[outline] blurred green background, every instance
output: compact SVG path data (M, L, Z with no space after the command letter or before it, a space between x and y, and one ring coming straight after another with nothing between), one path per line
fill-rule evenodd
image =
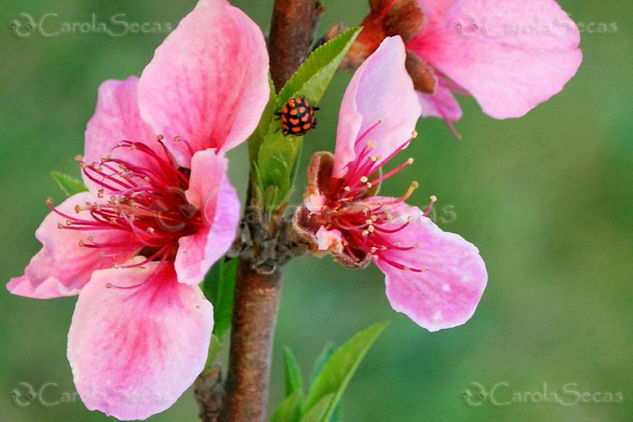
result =
M416 158L416 165L388 182L383 192L399 193L414 178L422 184L412 201L424 205L432 193L439 197L437 221L444 229L459 233L479 247L490 272L488 288L473 319L463 327L429 334L389 308L381 275L377 270L348 271L325 259L304 258L288 264L276 340L271 404L280 402L283 388L281 346L291 345L306 373L327 339L340 344L356 331L382 319L393 321L357 372L343 401L343 417L348 422L447 420L625 421L633 419L633 348L631 276L633 261L633 13L627 1L561 0L561 4L577 22L609 24L609 33L592 32L588 25L583 35L584 64L562 93L519 120L495 121L482 114L473 99L461 99L465 117L456 125L464 139L455 141L441 120L424 120L419 125L420 136L407 152ZM19 275L39 246L32 234L46 213L45 197L63 198L48 173L53 170L79 175L72 156L83 151L83 130L94 109L98 84L103 80L138 75L166 34L127 34L117 37L100 34L74 34L17 36L9 25L24 12L38 19L47 13L56 13L55 22L91 22L93 12L99 22L123 12L122 21L176 24L194 5L194 1L52 1L24 2L5 0L0 15L1 43L0 185L3 199L0 214L0 281ZM109 419L99 413L87 411L76 397L65 353L66 335L76 298L39 301L15 297L0 288L0 420L5 421L99 421ZM322 103L318 130L307 136L303 162L316 150L333 150L338 104L350 75L339 73ZM620 403L590 402L568 406L526 399L524 395L550 391L607 392L624 396ZM358 24L367 8L365 0L324 0L327 9L320 31L337 21ZM13 391L27 392L23 381L37 389L51 381L48 399L67 398L71 401L48 407L36 402L21 407L10 398ZM486 401L478 405L467 405L462 394L467 389L477 394L476 382L488 390L497 384L500 401L521 393L524 400L502 407ZM189 391L170 409L150 421L194 421L198 410ZM272 1L235 1L267 31ZM232 179L243 193L246 181L245 147L232 154ZM455 218L443 218L442 210L455 213Z

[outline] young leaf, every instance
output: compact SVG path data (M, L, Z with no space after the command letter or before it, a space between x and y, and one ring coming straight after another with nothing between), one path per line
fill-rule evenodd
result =
M88 190L82 181L74 178L65 174L58 172L51 172L52 177L60 188L67 196L71 196L78 193L88 191Z
M213 334L221 341L231 325L232 317L237 260L234 259L227 262L220 260L214 265L206 276L202 286L203 291L208 300L213 304L214 312L214 323Z
M313 370L311 374L309 384L311 389L314 382L327 362L333 354L335 350L334 345L329 341L325 346L321 353L317 358L314 365Z
M331 393L320 397L318 401L305 412L303 417L300 420L300 422L320 422L324 421L327 414L329 408L335 397L335 393Z
M205 365L205 371L209 371L212 366L221 349L221 343L219 339L216 335L212 334L208 354L207 361Z
M303 394L303 386L301 374L300 369L292 352L290 348L284 347L283 351L284 357L286 378L285 379L285 393L287 397L297 392Z
M299 392L294 392L285 399L280 405L274 413L271 420L273 422L298 422L301 415L301 406L302 394Z
M269 73L269 85L270 95L269 100L263 112L258 125L254 132L249 138L248 142L249 154L249 158L252 164L256 163L259 147L265 136L268 132L271 122L277 109L277 97L272 79Z
M363 28L353 27L345 31L335 38L318 48L310 55L306 61L288 81L280 91L278 96L277 103L278 108L282 106L292 97L304 96L310 102L314 104L318 104L333 76L351 45Z
M297 162L301 149L303 136L284 136L281 130L281 121L274 117L274 111L278 110L293 96L304 97L313 104L318 104L346 53L361 29L357 28L352 28L315 50L301 66L297 72L286 84L276 98L276 105L271 115L267 132L264 136L260 128L265 127L265 118L263 118L257 131L257 139L251 142L251 153L257 151L257 162L251 167L257 170L256 180L261 184L255 187L254 192L260 195L259 199L268 210L275 210L287 203L291 195L298 166ZM271 190L271 186L275 195L267 195Z
M320 422L329 422L334 413L344 391L357 368L371 346L387 325L387 322L382 322L374 325L358 333L336 351L328 361L318 375L306 397L302 407L304 413L309 412L323 397L334 394L329 404Z

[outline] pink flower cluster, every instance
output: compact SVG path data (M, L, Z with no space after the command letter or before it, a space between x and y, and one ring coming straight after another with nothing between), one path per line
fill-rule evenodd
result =
M251 19L224 0L201 0L159 47L140 76L101 84L95 113L86 127L84 155L78 158L87 192L76 194L55 207L49 199L50 212L35 233L43 248L33 257L22 276L11 279L7 286L12 294L41 299L79 295L68 336L68 357L78 392L88 409L96 409L120 419L143 419L170 407L204 369L213 325L212 307L197 286L211 267L230 248L236 234L240 212L239 198L228 180L226 152L245 141L256 128L269 97L268 58L263 34ZM392 307L430 331L462 325L473 315L487 283L486 267L476 247L457 235L440 230L420 208L405 203L417 185L414 181L400 198L378 195L379 184L414 163L410 157L389 171L385 167L416 138L415 125L420 116L439 116L450 122L462 115L453 93L473 94L486 113L497 118L518 117L560 90L580 65L579 37L574 22L561 37L543 32L524 37L510 31L512 25L537 13L550 19L568 19L553 0L371 0L372 12L356 47L357 69L345 93L340 110L335 153L318 152L310 163L308 188L303 203L294 216L294 225L318 254L328 252L346 267L361 268L373 263L385 274L386 294ZM500 36L490 37L491 25L505 30ZM485 28L477 22L494 13Z

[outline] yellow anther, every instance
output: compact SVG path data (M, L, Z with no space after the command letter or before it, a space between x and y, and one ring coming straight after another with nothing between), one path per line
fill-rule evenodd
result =
M375 143L372 141L368 141L366 144L368 148L375 149L377 147Z
M375 227L373 225L369 225L367 229L370 233L373 233L375 231Z
M362 176L360 179L361 183L367 183L368 179L366 176Z
M408 158L407 163L407 164L412 165L414 162L414 160L412 157Z
M418 132L414 130L412 133L412 138L416 138L418 136Z

